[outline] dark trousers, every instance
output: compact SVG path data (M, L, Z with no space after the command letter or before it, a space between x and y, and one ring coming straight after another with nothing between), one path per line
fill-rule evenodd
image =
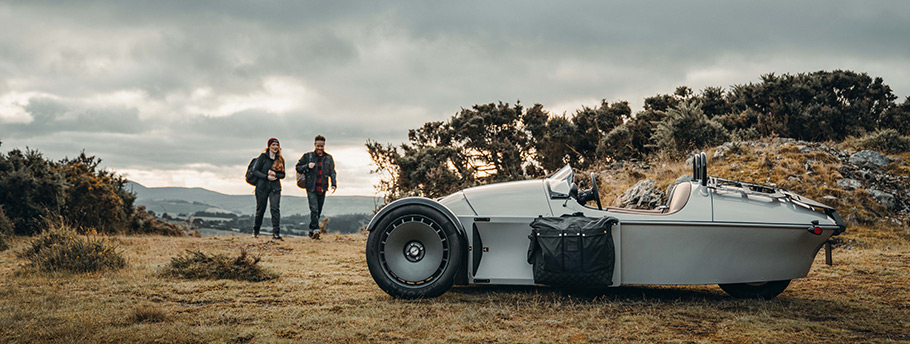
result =
M310 212L310 220L309 229L319 229L319 221L323 207L325 199L325 192L320 193L318 192L308 192L307 196Z
M267 202L269 203L270 209L271 219L273 230L273 235L278 237L279 233L280 213L279 207L281 190L272 188L266 186L264 187L257 187L255 192L256 202L256 213L254 225L254 233L258 235L262 224Z

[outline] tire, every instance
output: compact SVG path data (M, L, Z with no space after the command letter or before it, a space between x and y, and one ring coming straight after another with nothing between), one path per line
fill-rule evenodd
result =
M784 291L792 280L782 280L780 281L775 281L752 283L719 284L720 288L733 297L744 299L761 299L770 300Z
M464 254L464 240L457 232L455 225L438 211L427 206L411 204L402 206L391 211L382 218L370 233L367 241L366 256L369 270L374 280L381 289L393 297L407 299L433 298L442 294L451 288Z

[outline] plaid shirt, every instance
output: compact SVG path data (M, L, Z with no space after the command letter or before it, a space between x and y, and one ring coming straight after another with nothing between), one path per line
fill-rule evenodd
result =
M317 172L316 175L316 193L322 193L326 191L323 188L323 166L324 156L317 156L317 160L316 167Z

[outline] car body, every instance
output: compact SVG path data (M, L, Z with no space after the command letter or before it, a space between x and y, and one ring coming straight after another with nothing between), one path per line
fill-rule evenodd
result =
M438 296L455 284L535 285L532 265L528 261L530 223L539 216L548 217L577 213L593 218L612 216L619 220L611 230L615 258L611 286L634 285L677 285L718 284L732 296L772 298L785 289L790 280L806 276L817 253L829 238L844 231L846 226L833 208L779 188L732 181L707 176L704 153L693 161L693 180L676 184L667 206L652 210L600 207L594 177L592 190L577 192L573 170L569 165L544 179L500 183L466 189L439 199L412 197L390 203L375 215L368 227L367 261L374 279L383 290L396 297L417 298ZM585 205L593 197L599 207Z

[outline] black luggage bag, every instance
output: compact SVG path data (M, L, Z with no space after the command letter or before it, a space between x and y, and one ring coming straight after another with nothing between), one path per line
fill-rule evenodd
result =
M533 264L534 283L558 286L583 287L599 287L611 285L615 258L612 234L612 225L619 222L615 217L587 218L581 213L563 215L559 217L538 217L531 224L530 245L528 251L528 263Z

